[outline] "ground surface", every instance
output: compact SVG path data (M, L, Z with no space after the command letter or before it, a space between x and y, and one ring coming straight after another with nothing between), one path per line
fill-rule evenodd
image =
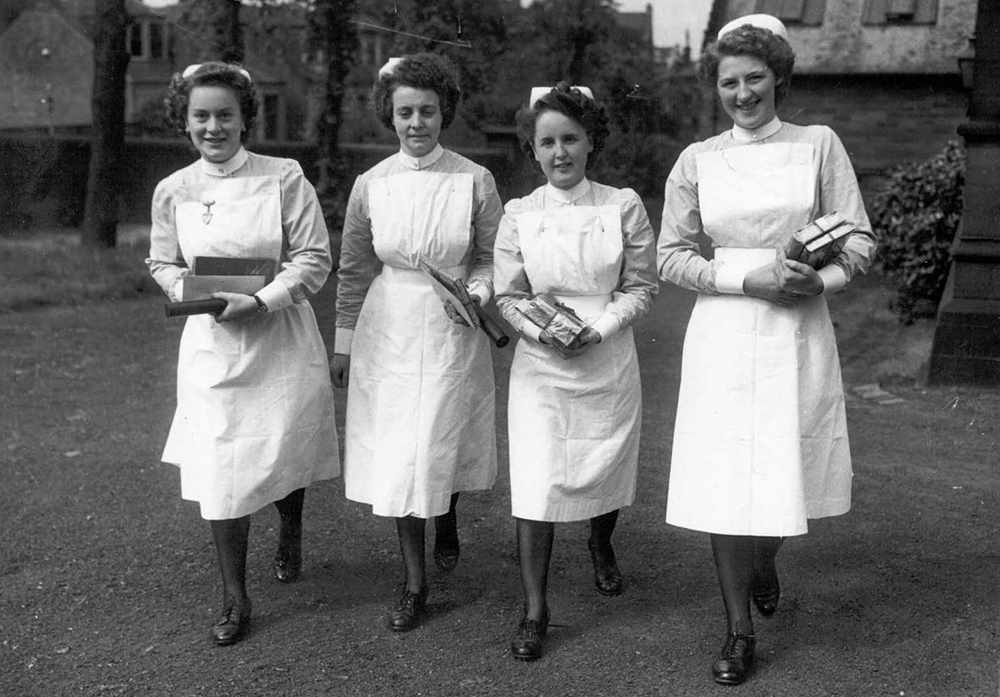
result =
M208 631L219 609L219 582L210 534L193 503L180 501L177 471L158 462L174 405L174 368L181 323L164 319L161 299L130 300L0 314L0 694L15 697L62 695L563 695L942 696L997 695L998 494L997 480L1000 392L968 388L925 388L914 379L928 347L931 324L902 327L885 308L888 293L872 286L836 298L833 309L843 356L855 477L853 510L844 517L814 522L809 535L786 543L779 560L784 595L774 619L757 621L758 661L752 680L737 689L715 686L708 673L711 658L721 642L724 623L707 538L663 523L669 451L689 295L666 288L637 330L645 408L638 498L622 516L615 542L628 585L624 596L604 599L593 590L584 523L558 526L550 583L553 624L542 661L517 664L506 653L521 605L506 473L506 439L501 437L501 477L492 491L461 497L462 560L452 575L432 575L429 617L416 632L396 636L384 626L402 574L393 524L344 499L341 480L315 485L306 496L306 568L301 583L281 587L268 575L277 519L272 508L254 516L249 563L256 624L247 641L224 650L212 647ZM508 350L496 354L500 434L504 434ZM318 303L322 317L332 316L326 295ZM337 392L340 427L346 394Z

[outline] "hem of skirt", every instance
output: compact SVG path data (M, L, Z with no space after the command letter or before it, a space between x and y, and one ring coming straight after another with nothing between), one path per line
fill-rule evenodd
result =
M786 537L804 535L808 533L808 520L838 516L846 514L850 509L850 500L845 504L838 502L829 502L820 511L810 511L804 519L785 526L753 526L747 525L737 526L720 524L719 521L706 521L667 514L666 523L673 526L690 530L715 534L750 536L763 536Z
M193 496L187 496L181 493L182 500L195 502L199 504L201 517L205 520L232 520L256 513L274 502L282 499L294 491L307 488L313 484L323 481L335 479L339 476L339 472L328 475L320 475L312 477L307 481L293 484L288 487L283 487L265 501L253 507L247 506L233 506L224 512L210 508L206 514L206 504ZM179 466L174 463L164 462L171 465Z
M552 504L542 507L519 507L512 502L512 513L513 517L526 520L542 522L574 522L588 519L598 516L632 505L634 498L634 494L614 501L600 500L556 504Z
M390 518L399 518L411 516L424 519L428 519L445 514L449 509L449 504L444 505L440 510L432 509L428 511L421 511L403 506L395 506L382 503L376 504L371 498L355 492L345 493L345 498L353 502L370 506L374 515ZM474 485L466 487L456 487L451 494L484 491L491 491L493 483L482 485ZM450 494L448 498L450 504Z

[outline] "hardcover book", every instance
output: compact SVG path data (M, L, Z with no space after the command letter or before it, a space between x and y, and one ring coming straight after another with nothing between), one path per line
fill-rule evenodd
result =
M855 227L836 211L815 220L793 234L785 250L787 258L807 264L817 270L830 263L842 250L850 234L856 231Z
M275 261L271 259L256 258L195 257L192 267L192 274L182 278L181 301L197 300L208 298L215 292L229 292L251 295L259 291L274 279Z

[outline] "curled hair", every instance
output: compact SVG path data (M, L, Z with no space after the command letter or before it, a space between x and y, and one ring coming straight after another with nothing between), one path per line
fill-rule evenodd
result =
M174 73L169 84L167 96L164 100L168 120L182 136L186 135L188 109L190 94L193 88L199 86L220 86L232 89L236 95L245 127L240 136L241 142L246 141L256 122L257 114L257 94L254 86L247 73L238 63L206 62L197 67L191 74L185 77L180 73Z
M780 104L788 92L790 86L795 57L792 49L786 40L767 29L747 24L724 34L717 42L708 46L703 54L700 67L702 80L708 86L714 88L718 79L719 65L723 57L751 56L764 62L775 75L775 105Z
M583 128L593 148L593 156L596 157L604 148L609 132L609 118L604 106L563 81L559 83L532 105L528 105L519 109L515 116L517 135L522 149L530 159L535 160L533 146L537 119L544 111L556 111L578 122Z
M392 97L396 88L400 86L433 91L438 96L442 119L442 128L448 128L454 119L461 93L454 64L445 56L428 53L418 53L402 57L392 70L379 76L373 88L372 101L377 118L389 130L394 131Z

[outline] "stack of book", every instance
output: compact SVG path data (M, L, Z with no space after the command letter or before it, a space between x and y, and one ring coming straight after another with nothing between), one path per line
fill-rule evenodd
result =
M523 298L515 305L515 309L527 319L543 330L547 331L552 338L563 346L568 347L581 335L588 326L572 309L560 303L548 294L538 294L531 298Z
M836 211L815 220L793 234L786 248L785 252L788 259L805 263L817 270L827 265L841 252L850 234L856 231L855 227Z

